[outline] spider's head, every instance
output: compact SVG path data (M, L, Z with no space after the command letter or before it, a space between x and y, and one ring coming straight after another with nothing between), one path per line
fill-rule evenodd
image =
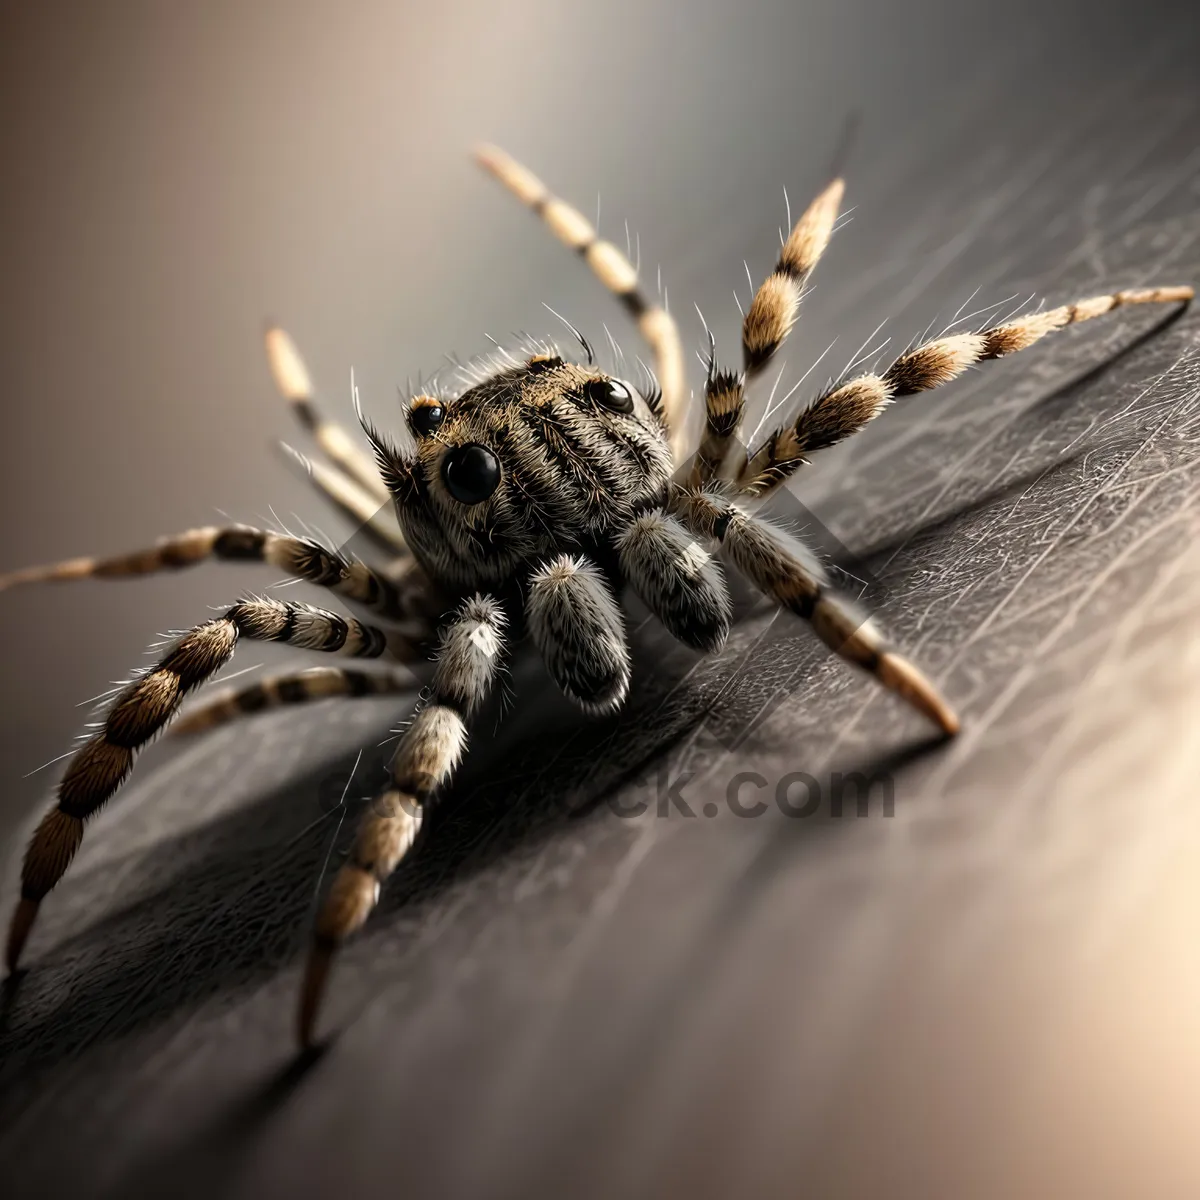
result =
M376 442L381 467L395 499L400 522L416 556L434 576L461 587L496 584L511 578L518 565L567 548L600 546L641 507L662 501L673 464L654 398L594 367L571 364L555 354L536 354L524 363L499 370L453 400L421 394L410 401L406 416L416 449L405 455Z

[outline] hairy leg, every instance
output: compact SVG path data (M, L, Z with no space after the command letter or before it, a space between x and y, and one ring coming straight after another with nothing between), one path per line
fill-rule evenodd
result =
M826 575L813 554L797 540L714 492L681 490L674 494L673 512L698 536L715 539L725 547L738 570L768 596L809 622L820 639L842 658L867 671L883 686L897 693L947 734L957 733L959 721L935 687L916 667L887 647L877 629L831 592Z
M0 590L17 585L90 579L122 579L192 566L207 559L264 563L336 594L390 620L422 622L423 600L418 587L421 578L412 575L404 588L362 562L348 559L312 540L244 526L208 527L164 538L151 548L108 558L82 557L54 564L22 569L0 577Z
M720 564L678 520L660 509L637 516L616 540L622 572L650 610L677 639L697 649L714 652L724 644L731 623L731 602Z
M302 471L313 487L383 551L407 558L407 546L402 535L392 502L380 506L378 499L341 471L304 455L286 443L280 442L280 446L290 464Z
M199 625L178 640L156 665L127 684L111 702L101 728L73 754L58 785L56 805L36 828L23 861L21 897L11 923L7 948L7 966L14 970L42 900L63 875L82 841L84 822L111 798L131 771L136 753L172 720L186 694L200 686L229 661L240 637L277 642L314 650L369 658L381 656L388 647L388 636L376 628L307 605L266 599L247 599L231 607L222 616Z
M277 389L292 407L300 424L310 433L324 452L349 478L375 500L377 508L391 503L391 498L371 457L362 451L343 427L325 417L318 409L314 400L314 390L309 373L293 341L285 331L278 327L270 327L265 334L265 346L270 370Z
M182 714L171 726L172 735L189 734L210 729L246 716L276 708L297 705L337 697L358 698L400 694L414 690L416 683L414 675L406 671L374 672L319 666L298 672L266 677L246 687L230 690Z
M1128 290L1094 297L1042 312L1030 314L972 333L961 333L934 339L900 356L883 375L868 374L846 381L815 398L790 425L775 430L744 464L738 477L739 488L756 496L770 493L807 461L806 454L832 446L859 431L896 398L929 390L951 381L975 363L1006 356L1029 347L1051 332L1106 314L1123 305L1187 302L1193 298L1192 287L1164 287Z
M805 283L828 245L844 192L843 180L835 179L821 192L800 217L783 246L774 271L760 286L743 320L742 344L743 368L741 373L718 369L711 349L705 389L706 425L690 478L695 487L728 473L736 475L744 460L744 452L733 451L744 413L746 388L770 363L795 323ZM722 469L728 456L736 459L724 473Z
M563 692L585 710L598 715L617 708L626 696L630 677L630 659L621 608L602 570L583 554L560 554L535 570L529 582L526 603L528 630L551 675Z
M677 462L681 460L688 397L680 338L675 321L663 307L650 303L639 288L637 271L613 243L600 239L594 227L579 211L551 193L535 175L498 148L483 145L474 152L478 162L520 200L538 214L559 239L582 256L602 283L620 299L653 351L662 399L663 414Z
M380 889L411 845L420 824L422 810L439 787L446 783L467 747L467 720L489 693L503 662L506 620L500 604L490 597L477 595L463 603L441 638L430 697L403 735L390 767L390 786L372 802L357 831L349 859L336 873L318 916L303 979L297 1021L297 1035L301 1046L310 1046L321 999L334 953L345 938L361 927L378 900Z

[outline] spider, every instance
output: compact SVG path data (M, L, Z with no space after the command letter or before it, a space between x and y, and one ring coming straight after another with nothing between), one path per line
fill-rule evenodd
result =
M924 341L886 368L831 384L749 453L738 440L747 389L773 358L795 322L806 282L830 240L845 187L836 178L800 216L743 318L741 371L718 368L710 336L703 434L689 461L683 434L688 393L679 330L666 309L646 299L630 261L578 212L502 151L484 146L477 160L577 252L632 316L653 353L657 384L640 388L599 369L583 336L584 363L568 361L550 346L497 361L461 395L422 393L409 399L399 440L389 440L359 415L375 461L315 407L308 372L287 334L275 327L265 334L268 359L276 384L330 461L309 463L313 483L392 553L380 570L309 540L241 525L195 529L160 541L153 549L106 560L86 558L9 574L0 586L40 581L130 577L217 559L269 563L380 618L381 626L297 602L249 596L173 641L159 661L116 692L95 733L76 750L27 849L7 946L7 966L14 971L41 903L65 872L81 843L85 823L127 779L136 753L175 717L183 698L229 662L239 639L268 640L347 657L415 663L433 658L432 682L390 761L388 784L364 813L348 858L336 873L318 911L300 991L296 1029L300 1046L310 1046L335 950L369 917L384 884L411 846L427 807L464 756L470 718L489 694L518 638L529 637L559 688L588 714L604 714L621 707L630 682L630 656L619 596L627 583L676 639L706 654L720 650L731 627L731 602L715 549L770 600L800 616L832 651L902 698L949 737L959 721L933 684L832 590L817 558L801 541L756 514L756 501L780 487L816 452L852 436L896 399L946 384L973 364L1023 350L1053 331L1130 304L1190 301L1190 286L1125 290ZM399 674L316 668L259 682L185 716L178 727L195 729L274 706L400 691L408 680Z

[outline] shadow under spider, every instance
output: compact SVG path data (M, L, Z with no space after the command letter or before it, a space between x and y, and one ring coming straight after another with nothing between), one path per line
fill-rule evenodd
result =
M1056 407L1071 400L1076 393L1083 390L1104 376L1110 369L1142 347L1153 341L1192 310L1192 302L1181 304L1153 322L1149 327L1101 361L1056 387L1033 405L1031 411L1036 412Z
M236 1177L245 1155L255 1147L263 1126L293 1097L324 1056L324 1049L317 1047L298 1054L182 1142L171 1146L135 1167L104 1194L118 1200L128 1196L168 1195L178 1200L194 1197L205 1200L224 1194L228 1182Z
M110 1043L218 994L249 988L296 963L306 948L314 891L330 848L331 820L311 822L314 780L299 780L183 834L162 838L149 853L157 864L171 865L133 900L116 906L34 958L27 975L8 984L0 1010L0 1093L7 1093L27 1066L39 1071L101 1044ZM543 722L549 700L534 696L491 737L486 712L461 777L431 813L416 848L387 885L376 922L436 901L454 882L482 871L518 847L590 815L719 710L720 724L753 730L761 726L762 698L752 688L767 659L778 658L777 641L794 637L801 622L784 615L740 656L698 660L658 631L635 639L634 689L623 711L599 722L576 716L563 702L549 718L560 730L548 739ZM331 869L352 836L363 802L347 805L343 827L329 860ZM383 773L391 748L373 746L363 757L361 780ZM348 752L323 768L325 777L348 775L356 758ZM729 752L743 757L755 752L753 735L730 745ZM288 1022L282 1015L280 1053L290 1053ZM87 874L64 881L64 889L89 887ZM297 737L314 714L296 715ZM121 862L95 870L120 874ZM816 662L821 650L814 639L809 651ZM9 1104L0 1098L0 1125Z
M12 1086L27 1095L36 1081L22 1079L95 1046L110 1043L220 993L246 988L297 962L307 946L314 892L328 854L331 871L352 835L363 802L347 805L337 844L330 855L332 813L315 823L310 819L318 777L346 779L357 757L346 753L303 779L178 835L162 837L149 852L158 874L132 901L108 904L100 917L36 954L26 971L6 983L0 1006L0 1127L21 1103ZM544 735L517 730L518 741L500 736L492 745L481 725L477 752L468 759L459 781L431 813L415 850L389 882L378 918L433 901L456 880L482 870L517 844L545 836L592 806L562 799L571 793L586 762L590 794L601 798L646 767L703 717L705 689L683 689L676 704L662 706L672 679L644 679L645 687L635 688L625 711L599 723L571 715L560 753L546 755ZM513 805L503 778L489 786L483 780L535 765L536 786L523 786L520 804ZM126 859L65 879L62 890L89 888L101 876L122 874ZM390 747L372 747L363 757L359 780L381 775L391 754ZM281 1014L280 1053L291 1053L288 1014Z

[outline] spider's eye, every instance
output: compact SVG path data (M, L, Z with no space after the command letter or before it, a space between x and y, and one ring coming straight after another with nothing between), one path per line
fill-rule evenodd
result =
M410 421L415 431L422 436L428 436L434 433L441 425L444 419L445 413L443 406L437 403L425 403L412 408L410 415Z
M613 411L627 414L633 412L634 402L632 391L624 384L616 380L597 380L589 380L584 386L584 395L590 400Z
M465 505L479 504L491 496L499 484L501 475L500 464L494 453L485 446L475 443L469 443L453 450L444 458L442 468L443 479L449 492L456 500Z

